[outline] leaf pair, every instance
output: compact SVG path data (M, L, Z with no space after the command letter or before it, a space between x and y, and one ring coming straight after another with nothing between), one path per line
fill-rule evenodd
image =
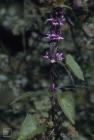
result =
M57 94L58 98L58 102L62 110L66 116L70 121L73 125L75 122L75 103L73 95L72 96L71 92L64 92L63 95L58 93ZM76 77L81 80L84 80L84 76L82 71L80 67L72 56L73 55L67 54L65 59L66 63L67 66Z

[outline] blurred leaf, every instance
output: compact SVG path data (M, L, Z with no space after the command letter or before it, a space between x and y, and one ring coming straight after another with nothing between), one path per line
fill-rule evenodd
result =
M57 0L57 4L63 4L64 2L64 0Z
M29 101L27 100L31 98L31 97L34 98L32 97L37 98L40 96L41 97L45 96L46 98L46 96L49 97L49 92L46 90L41 91L40 89L40 91L32 92L27 92L23 93L22 91L22 93L19 97L14 100L13 101L11 104L15 104L17 102ZM45 94L44 95L44 93L45 93ZM36 95L36 96L35 97L35 95Z
M0 82L0 108L4 107L10 104L11 104L12 101L15 100L16 96L14 94L12 90L7 83L3 82L2 85Z
M12 31L14 35L18 35L19 33L23 33L25 29L25 21L21 19L20 18L17 22L16 20L16 25L15 23L14 27Z
M58 6L70 9L70 10L73 9L69 6L64 4L64 0L56 0L56 6Z
M93 103L94 105L94 94L92 93L90 97L91 103Z
M73 125L75 122L75 104L74 99L71 93L69 92L70 93L66 92L64 93L62 94L64 95L59 94L57 95L58 97L58 101L60 106L62 110L66 116L70 121Z
M27 101L29 97L29 100L32 95L32 93L30 92L26 92L28 93L24 93L14 100L13 101L11 104L12 105L16 103L17 102L22 102L20 101L24 102L22 101Z
M73 4L77 7L82 7L83 5L83 1L85 0L81 1L83 0L73 0Z
M89 37L94 37L94 24L85 24L83 27L84 30Z
M43 125L39 126L37 119L36 119L32 116L29 114L28 114L25 119L22 125L19 137L18 136L18 140L27 140L30 136L30 138L36 135L37 134L39 134L45 131L46 129L45 125Z
M66 63L67 65L71 70L76 77L81 80L84 80L84 76L82 71L80 67L72 56L73 55L67 55L66 58Z
M87 138L81 135L79 135L77 139L78 140L87 140Z

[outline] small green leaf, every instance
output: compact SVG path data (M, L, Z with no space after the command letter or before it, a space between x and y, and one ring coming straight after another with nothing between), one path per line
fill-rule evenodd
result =
M32 115L28 114L25 119L22 125L18 139L19 140L28 140L26 139L31 138L37 134L39 134L45 131L46 129L46 127L44 125L40 126L39 125L37 119L35 119Z
M69 92L64 92L62 96L62 94L57 94L58 98L58 101L60 106L62 110L66 116L70 121L73 125L75 122L75 104L74 99L71 93L70 92L68 93Z
M71 70L76 77L81 80L84 80L84 76L82 71L80 67L75 60L71 55L67 55L66 58L66 63L67 65Z

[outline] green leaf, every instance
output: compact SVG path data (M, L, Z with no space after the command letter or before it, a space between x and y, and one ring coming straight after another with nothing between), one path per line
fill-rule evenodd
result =
M63 4L64 2L64 0L56 0L57 4Z
M18 139L19 140L28 140L26 139L31 138L37 134L39 134L45 131L46 129L45 125L43 125L39 126L37 119L35 119L32 115L28 114L25 119L22 125Z
M67 65L71 70L76 77L81 80L84 80L84 76L82 71L80 67L75 60L71 55L67 55L66 58L66 63Z
M66 116L70 121L72 124L75 124L75 104L73 95L69 92L68 94L68 92L64 92L62 96L62 94L57 94L58 98L58 101L60 106L62 110Z

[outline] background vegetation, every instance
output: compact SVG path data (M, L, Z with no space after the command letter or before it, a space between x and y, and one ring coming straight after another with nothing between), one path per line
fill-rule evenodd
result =
M47 0L49 1L41 0L26 0L22 1L12 0L1 0L0 3L0 140L28 140L26 139L33 140L94 140L94 0L59 0L55 1ZM44 62L41 57L43 53L48 47L49 45L43 36L47 31L49 27L45 25L45 21L47 17L47 13L52 10L53 6L60 6L64 8L65 23L61 30L65 39L59 44L61 52L62 50L65 57L64 64L68 60L67 65L71 67L71 69L62 67L62 66L57 64L57 69L56 74L58 75L56 80L57 84L57 90L55 95L49 92L50 77L49 74L51 65ZM84 82L83 79L83 74L84 76Z

